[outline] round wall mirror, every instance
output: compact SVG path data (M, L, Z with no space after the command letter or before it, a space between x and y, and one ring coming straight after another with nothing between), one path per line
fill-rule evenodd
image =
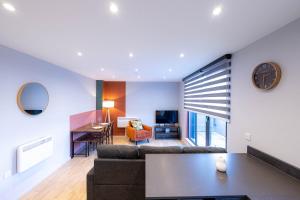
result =
M46 89L42 84L33 82L34 83L28 83L22 86L19 90L17 99L18 105L22 112L23 112L30 115L38 115L45 111L47 107L49 101L49 97L48 93Z

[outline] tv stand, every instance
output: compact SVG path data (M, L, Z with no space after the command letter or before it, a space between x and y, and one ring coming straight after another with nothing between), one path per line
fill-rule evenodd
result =
M181 137L180 131L180 127L178 125L170 124L167 124L163 125L155 125L154 128L155 139L180 139Z

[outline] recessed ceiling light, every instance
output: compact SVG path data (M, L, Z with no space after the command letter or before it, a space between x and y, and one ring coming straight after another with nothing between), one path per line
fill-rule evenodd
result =
M137 68L135 68L135 72L138 72L140 70Z
M129 57L132 58L134 56L133 53L129 53Z
M139 75L136 77L139 79L141 79L141 76Z
M211 13L215 16L216 16L220 15L222 11L222 7L220 5L216 7L212 10L214 11Z
M77 52L77 55L81 57L83 54L82 52Z
M110 9L111 13L116 14L118 13L119 9L117 5L118 4L116 4L113 2L111 2L110 5Z
M3 3L2 6L7 10L11 12L15 12L16 11L15 7L11 4L7 3Z
M103 72L104 70L104 68L99 69Z
M184 56L184 53L180 53L179 57L182 58L184 58L185 54Z
M172 68L169 68L168 71L171 72L172 72Z

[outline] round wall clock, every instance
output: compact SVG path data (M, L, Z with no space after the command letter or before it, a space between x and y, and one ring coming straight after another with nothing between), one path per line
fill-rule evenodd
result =
M279 82L281 78L281 70L279 65L275 63L271 62L266 62L268 63L262 63L260 64L256 67L255 68L252 75L252 80L255 86L260 89L268 90L274 88Z

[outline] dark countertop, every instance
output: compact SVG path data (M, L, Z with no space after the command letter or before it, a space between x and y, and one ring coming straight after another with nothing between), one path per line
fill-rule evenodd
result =
M261 160L246 154L158 154L146 154L146 199L158 198L201 197L231 196L234 195L246 195L252 200L300 200L300 181L286 174ZM227 161L227 173L216 172L215 162L220 155L224 155Z
M96 124L93 126L97 126L102 127L98 129L94 129L92 125L90 124L85 125L76 129L71 131L71 132L76 133L88 132L92 132L93 134L93 132L97 133L98 132L102 132L105 127L109 125L106 123L102 123L104 124Z

